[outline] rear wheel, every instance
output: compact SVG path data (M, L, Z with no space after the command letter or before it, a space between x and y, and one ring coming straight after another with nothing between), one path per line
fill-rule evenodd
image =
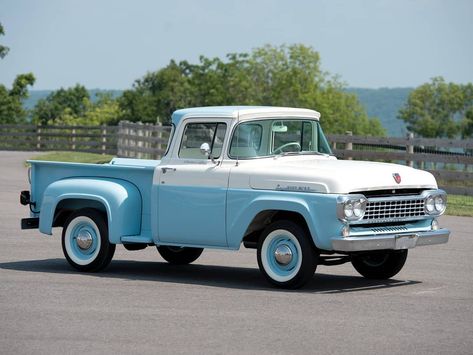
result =
M269 225L263 232L258 243L257 256L258 263L260 270L268 281L272 284L278 287L292 289L301 287L307 283L313 276L317 265L318 255L309 238L307 231L291 221L278 221Z
M386 251L353 256L352 259L352 264L359 273L366 278L373 279L387 279L392 277L398 273L403 267L406 261L408 253L407 248L406 250Z
M157 246L158 251L163 258L168 262L172 264L181 265L187 264L191 263L199 258L203 251L203 248L180 247L168 246Z
M109 264L113 257L115 250L115 244L111 244L108 239L108 231L107 220L103 213L94 209L82 209L75 212L67 219L63 228L62 237L62 246L63 252L68 262L75 268L81 271L92 272L102 270Z

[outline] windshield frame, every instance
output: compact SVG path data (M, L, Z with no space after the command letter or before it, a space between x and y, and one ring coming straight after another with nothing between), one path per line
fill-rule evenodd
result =
M230 134L226 152L227 157L232 160L246 160L270 158L285 156L303 156L311 155L334 156L329 143L323 131L319 120L314 118L293 116L289 117L269 117L240 121L232 127L231 136ZM302 122L307 121L315 123L315 130L317 135L318 147L322 144L330 153L326 153L317 151L307 151L289 152L273 153L266 155L260 155L248 157L249 156L237 156L231 153L232 143L236 133L240 126L246 124L253 124L260 125L264 121L300 121Z

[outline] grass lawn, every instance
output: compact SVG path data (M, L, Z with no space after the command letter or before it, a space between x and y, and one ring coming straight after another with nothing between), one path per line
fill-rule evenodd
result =
M473 196L449 195L448 196L447 209L446 214L450 215L461 216L468 216L473 217Z
M93 154L93 153L74 152L58 151L56 152L49 152L35 156L30 160L55 161L69 162L84 163L91 163L100 164L107 163L114 157L110 155Z

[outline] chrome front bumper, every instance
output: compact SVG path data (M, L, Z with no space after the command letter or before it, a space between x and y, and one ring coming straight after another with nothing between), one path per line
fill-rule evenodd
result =
M404 233L377 235L354 237L340 237L332 238L332 246L334 251L347 252L376 250L393 249L395 250L413 248L417 246L440 244L447 243L450 235L450 231L446 229L438 229L440 230L409 233Z

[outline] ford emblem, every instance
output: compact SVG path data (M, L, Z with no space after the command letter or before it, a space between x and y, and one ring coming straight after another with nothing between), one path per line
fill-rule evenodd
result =
M393 177L396 183L399 184L400 184L401 180L401 178L400 174L396 173L393 173Z

